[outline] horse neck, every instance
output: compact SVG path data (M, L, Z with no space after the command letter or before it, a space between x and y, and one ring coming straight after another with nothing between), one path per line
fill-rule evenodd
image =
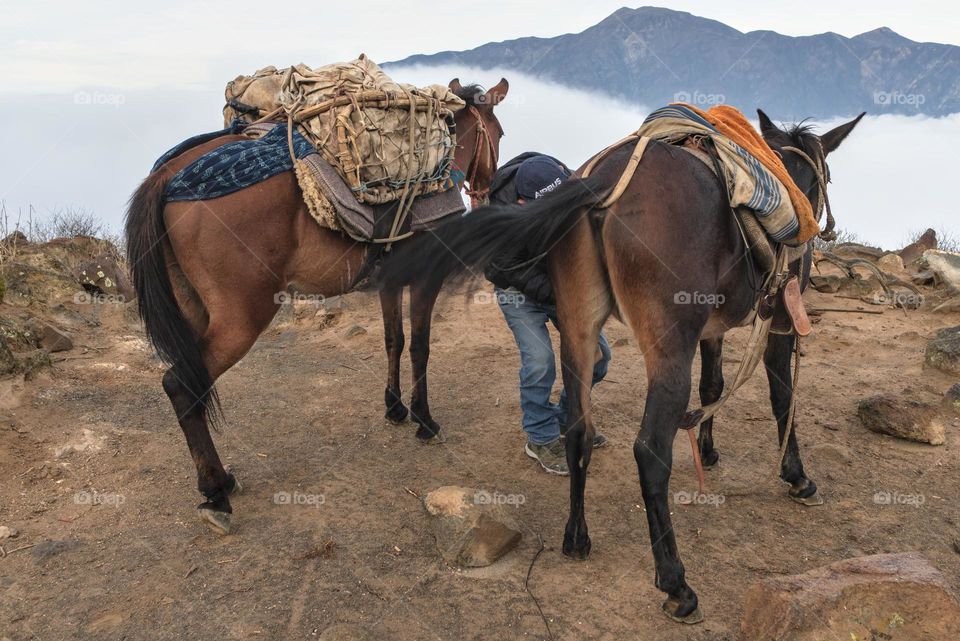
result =
M469 109L465 108L458 112L455 119L457 131L457 146L454 157L454 161L457 167L467 175L470 171L476 153L477 139L477 130L478 124L475 117L471 114Z

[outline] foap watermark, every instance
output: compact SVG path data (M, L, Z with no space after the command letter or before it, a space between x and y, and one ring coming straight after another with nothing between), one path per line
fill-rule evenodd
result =
M75 294L73 298L73 302L78 305L118 304L122 304L126 302L126 297L121 294L110 294L99 292L91 292L84 290Z
M895 308L910 309L918 309L924 302L925 298L923 294L906 291L893 291L889 293L879 292L873 295L873 300L874 304L881 305L890 305Z
M306 303L319 306L325 304L327 298L323 295L314 295L285 291L281 291L274 294L274 302L281 305L291 305L295 303Z
M906 505L920 508L919 507L925 503L925 496L922 494L913 494L901 493L898 491L881 490L874 493L873 498L873 502L877 505Z
M692 492L684 491L675 492L674 497L674 503L680 505L697 505L718 507L724 504L726 499L725 495L716 493L702 493L696 490Z
M276 492L273 496L273 502L278 505L286 505L309 506L318 508L326 502L325 494L317 494L303 493L296 490L293 492L282 491Z
M519 306L525 303L526 297L521 291L497 290L493 292L478 292L474 294L473 300L475 304L485 304L496 303L502 306Z
M678 291L674 295L674 303L680 305L688 305L692 304L699 305L710 305L719 308L725 301L725 296L721 294L716 294L697 292Z
M74 104L86 106L109 106L117 108L125 104L126 99L124 94L120 93L115 93L95 91L79 91L74 94L73 99Z
M479 505L510 505L516 507L523 505L526 501L525 495L521 494L505 494L495 491L491 493L485 490L477 490L474 495L474 504Z
M926 99L924 94L916 93L906 93L895 90L893 91L875 91L873 95L873 103L881 107L904 106L919 107L925 103Z
M87 491L83 490L76 492L73 496L73 500L76 505L101 505L113 507L118 507L125 502L125 495L116 493L101 493L94 490Z
M706 93L696 90L692 92L680 91L674 94L674 102L680 102L695 105L712 106L726 103L725 95L721 93Z

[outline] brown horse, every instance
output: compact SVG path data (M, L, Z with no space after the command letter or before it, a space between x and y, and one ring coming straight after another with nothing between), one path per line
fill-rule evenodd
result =
M310 216L292 170L255 185L213 200L164 203L165 187L172 176L205 153L243 137L228 135L203 143L169 160L145 179L131 199L126 220L127 248L140 310L150 340L169 367L163 378L163 387L171 400L197 469L199 490L207 500L198 507L202 519L221 534L230 530L232 509L227 496L239 487L235 477L224 469L207 426L218 419L219 405L213 382L244 356L278 311L285 291L308 295L336 296L351 291L368 264L377 257L385 270L390 270L391 254L401 247L421 244L429 235L419 234L395 244L392 252L382 253L378 246L356 242L338 232L320 227ZM463 86L455 79L449 85L468 105L454 115L458 135L455 162L468 179L468 192L475 200L483 198L496 169L502 130L493 108L506 97L509 83L504 79L486 93L476 85ZM425 441L439 437L440 427L432 418L427 399L427 370L431 315L443 279L427 273L410 277L411 354L414 387L409 410L418 426L417 436ZM385 396L387 418L398 423L409 414L401 399L399 364L404 342L402 323L402 286L380 291L389 366Z
M492 206L473 211L456 225L444 225L435 231L433 250L416 255L405 253L394 258L403 268L383 276L392 285L404 274L427 269L450 276L472 266L483 268L500 253L512 254L522 248L535 256L546 254L557 298L564 386L569 396L566 454L571 476L569 516L562 551L570 557L585 559L592 549L584 514L584 494L594 435L590 404L591 374L599 331L613 313L632 329L645 358L648 390L640 428L633 449L639 473L656 570L655 585L669 595L663 609L674 620L692 623L701 620L696 594L686 582L671 521L668 493L674 438L684 418L690 397L692 363L699 343L703 362L700 389L702 403L716 402L724 388L721 365L722 338L727 330L745 323L762 289L727 199L726 188L707 165L679 147L651 141L622 197L606 210L598 207L618 183L635 146L627 144L604 158L589 178L571 180L544 198L519 206ZM804 125L781 131L760 111L762 136L782 158L793 180L812 202L826 198L826 156L837 148L861 117L818 136ZM790 485L788 495L806 506L820 503L816 485L804 471L795 434L787 426L792 394L790 363L795 337L771 334L764 355L780 442L788 441L779 476ZM717 462L709 423L701 429L701 453L708 464ZM807 283L812 242L803 257L789 267ZM782 306L774 311L775 317L784 315ZM709 295L691 297L690 291Z

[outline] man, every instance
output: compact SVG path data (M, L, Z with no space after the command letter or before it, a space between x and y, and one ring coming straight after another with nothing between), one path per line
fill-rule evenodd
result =
M555 358L547 322L559 327L553 289L544 261L530 261L534 257L525 251L513 256L499 256L485 274L495 286L496 298L520 350L521 366L519 374L523 428L527 435L526 454L538 461L546 472L561 475L569 475L561 429L565 428L567 409L566 390L561 391L559 403L551 403L550 398L556 375ZM491 201L498 204L521 203L547 196L572 174L562 163L546 155L528 152L510 161L498 170L491 187ZM598 347L598 359L594 367L592 385L603 379L606 374L611 354L607 341L601 332ZM596 434L593 447L602 447L608 440L601 434Z

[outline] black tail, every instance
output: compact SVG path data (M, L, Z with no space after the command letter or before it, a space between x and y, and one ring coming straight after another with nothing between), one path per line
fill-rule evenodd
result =
M168 172L158 171L151 174L140 186L131 198L128 208L125 227L127 246L127 254L138 299L138 308L149 338L162 360L170 365L174 376L197 401L197 406L204 417L216 422L219 416L219 403L212 379L203 360L199 341L183 314L174 295L167 269L164 251L166 232L163 216L164 193L169 176Z
M411 241L399 244L391 250L378 279L378 285L389 288L402 286L425 274L447 277L479 275L497 256L517 254L524 249L533 256L545 255L560 238L594 206L600 203L608 188L591 178L570 180L545 197L519 205L494 205L483 207L451 220L429 232L422 232Z

